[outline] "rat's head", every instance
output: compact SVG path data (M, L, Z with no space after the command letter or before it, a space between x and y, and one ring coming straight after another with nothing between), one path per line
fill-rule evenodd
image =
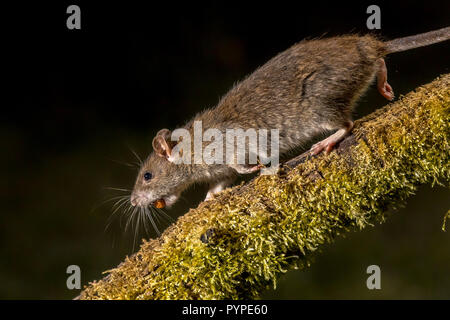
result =
M161 129L153 140L152 146L154 150L142 165L138 174L133 191L131 195L131 204L134 206L145 207L152 205L160 208L166 206L170 206L177 201L181 193L189 183L189 175L184 164L174 164L170 158L172 149L176 143L170 140L171 132L167 129Z

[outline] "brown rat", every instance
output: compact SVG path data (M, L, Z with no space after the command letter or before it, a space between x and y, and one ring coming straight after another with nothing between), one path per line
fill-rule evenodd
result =
M203 129L216 128L222 133L231 128L279 129L279 153L283 155L294 148L305 144L313 137L324 132L336 130L332 135L312 146L311 153L316 155L322 151L328 152L351 131L353 125L351 116L355 103L377 76L377 89L388 100L395 98L392 88L387 82L387 72L383 57L388 54L428 45L450 39L450 27L426 33L384 42L371 35L348 35L329 38L301 41L273 58L231 89L219 102L217 106L197 115L183 127L193 134L193 121L201 121ZM175 164L172 156L174 148L181 140L171 141L171 131L163 129L154 137L152 146L154 150L142 165L131 196L132 206L146 207L157 202L157 207L173 204L187 187L198 182L208 183L210 188L206 199L231 184L237 175L257 171L261 166L247 164L208 164L204 162L197 164ZM193 147L191 157L196 156ZM204 147L211 142L203 142Z

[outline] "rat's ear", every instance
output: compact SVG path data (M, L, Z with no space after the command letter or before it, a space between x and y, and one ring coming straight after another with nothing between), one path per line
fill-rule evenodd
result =
M152 142L152 144L153 148L157 155L161 156L162 157L169 158L171 154L172 148L174 143L170 140L171 136L171 131L167 129L163 129L159 131L158 132Z

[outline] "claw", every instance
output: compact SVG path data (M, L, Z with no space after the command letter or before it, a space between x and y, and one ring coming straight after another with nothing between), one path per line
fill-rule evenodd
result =
M321 141L315 144L311 147L310 151L312 155L316 155L325 150L326 154L330 153L336 145L337 144L345 138L349 133L353 127L353 122L349 121L345 126L337 131L333 134Z
M394 93L392 88L387 81L387 69L383 58L378 60L379 68L377 74L377 87L380 94L388 100L391 101L394 99Z

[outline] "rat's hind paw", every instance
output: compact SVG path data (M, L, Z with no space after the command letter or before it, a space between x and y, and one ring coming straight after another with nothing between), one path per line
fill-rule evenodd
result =
M323 140L322 140L315 144L311 147L310 151L312 155L316 155L325 150L327 154L332 151L336 144L337 144L345 138L349 133L353 127L353 123L352 121L348 121L344 126L344 127L338 130L333 134Z
M320 153L324 150L328 153L331 152L336 143L330 139L327 138L315 144L311 147L310 151L312 155L316 155Z
M378 86L378 91L379 89L380 94L388 100L391 101L393 100L395 96L392 87L386 82L384 82L384 84Z
M387 70L384 59L380 58L378 61L377 82L377 87L380 94L388 100L391 101L394 99L394 93L392 87L388 84L387 79Z

